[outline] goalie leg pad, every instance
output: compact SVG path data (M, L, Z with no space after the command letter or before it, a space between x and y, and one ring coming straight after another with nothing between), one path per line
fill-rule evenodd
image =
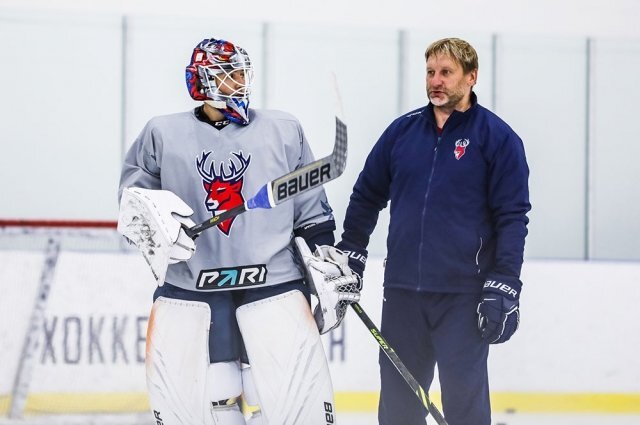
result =
M205 418L211 414L207 397L207 372L209 365L208 340L209 336L210 309L207 303L158 297L153 305L148 324L145 361L150 404L157 421L162 420L163 425L194 424L206 424Z
M327 362L317 327L306 299L300 291L295 290L243 305L237 309L236 314L251 366L251 372L265 423L272 424L305 425L326 425L335 421L334 410L333 390Z
M156 420L166 425L192 424L197 425L245 425L244 418L238 407L236 401L241 393L242 383L239 362L234 361L209 364L209 326L211 318L211 310L207 303L159 297L154 303L150 317L147 335L146 370L150 404Z

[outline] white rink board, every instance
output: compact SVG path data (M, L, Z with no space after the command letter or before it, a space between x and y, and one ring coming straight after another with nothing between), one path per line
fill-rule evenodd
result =
M523 271L522 327L510 342L492 349L490 363L492 391L509 392L605 392L640 393L640 308L640 263L528 261ZM45 334L39 344L31 388L32 392L85 392L128 393L145 391L143 359L145 331L154 282L142 258L136 253L91 253L61 252L45 318ZM0 251L0 338L0 396L10 393L38 281L43 255L30 252ZM330 363L336 392L376 392L379 386L376 342L354 313L349 313L342 328L323 338ZM381 293L382 259L370 259L366 273L362 305L374 321L379 325ZM437 382L431 390L438 390Z

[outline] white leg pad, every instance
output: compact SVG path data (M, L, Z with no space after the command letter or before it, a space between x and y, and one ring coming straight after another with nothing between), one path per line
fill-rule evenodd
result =
M325 425L335 423L335 414L333 392L328 365L317 327L306 300L300 291L296 290L251 303L238 308L236 314L251 366L251 371L261 409L263 424L276 425Z
M148 325L145 359L150 405L157 422L166 425L203 425L211 422L211 404L207 398L207 372L209 365L208 340L210 317L210 308L206 303L171 299L160 297L154 302Z

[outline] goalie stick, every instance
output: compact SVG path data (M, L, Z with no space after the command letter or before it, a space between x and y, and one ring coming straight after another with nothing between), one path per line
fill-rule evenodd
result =
M424 406L428 413L430 413L438 425L448 425L444 417L430 399L427 393L409 371L393 349L382 336L379 330L357 302L350 304L358 316L367 327L376 340L383 351Z
M237 216L249 210L258 208L270 209L286 201L335 179L341 175L345 169L347 156L347 133L346 124L336 116L335 142L332 154L304 166L267 183L251 198L243 204L224 212L190 228L184 228L187 235L195 239L202 231L219 224L230 218Z

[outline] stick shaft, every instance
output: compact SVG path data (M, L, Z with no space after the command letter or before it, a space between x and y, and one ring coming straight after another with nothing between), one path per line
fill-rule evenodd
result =
M400 359L395 351L387 342L381 334L379 330L373 322L358 303L352 303L351 306L358 316L367 327L376 340L383 351L421 402L427 411L431 414L438 425L448 425L443 416L429 398L427 393L409 371Z
M205 230L209 228L217 225L221 223L230 218L234 217L243 213L247 211L245 203L223 213L213 217L210 219L185 230L186 234L193 239L198 235Z

